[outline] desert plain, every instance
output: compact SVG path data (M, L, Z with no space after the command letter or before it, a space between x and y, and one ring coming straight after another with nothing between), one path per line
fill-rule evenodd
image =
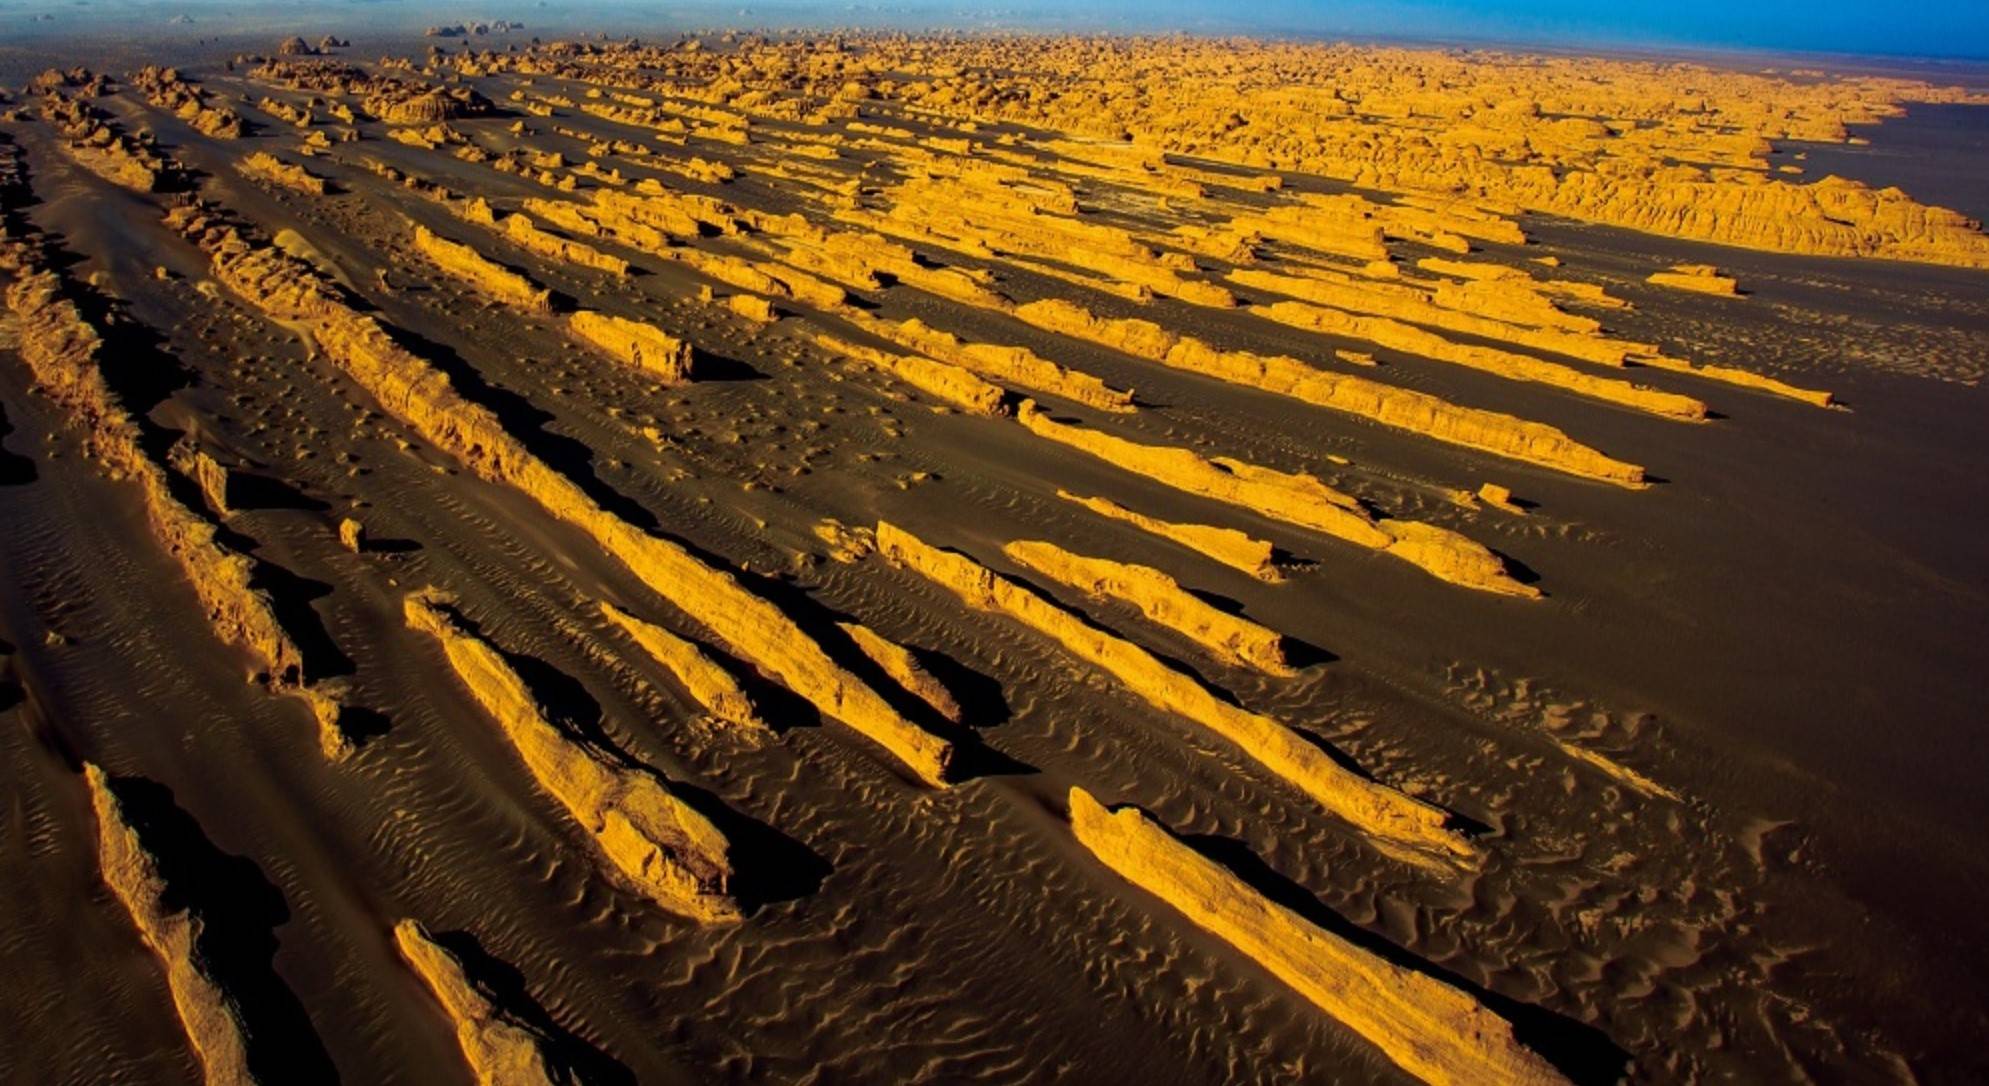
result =
M54 57L0 94L0 1023L0 1079L24 1082L1966 1082L1987 1074L1989 561L1989 236L1989 80L1780 63L1244 39L838 32L551 38L499 20L381 46L314 33L222 55Z

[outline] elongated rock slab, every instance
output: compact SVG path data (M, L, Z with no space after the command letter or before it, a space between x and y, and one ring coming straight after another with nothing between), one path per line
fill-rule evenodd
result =
M963 555L940 550L887 522L876 528L877 548L890 562L918 573L952 591L972 608L1008 615L1058 642L1073 655L1107 672L1152 705L1198 724L1219 735L1276 774L1288 780L1327 809L1370 834L1392 855L1469 856L1471 847L1447 827L1444 812L1348 770L1321 749L1278 721L1224 702L1191 677L1164 664L1147 650L1100 628Z
M419 976L454 1025L465 1060L480 1086L551 1086L565 1079L556 1077L545 1051L548 1038L494 1003L467 975L458 957L435 941L418 921L403 918L394 928L395 943L402 957Z
M103 877L162 966L183 1029L202 1066L208 1086L232 1086L257 1082L248 1065L246 1037L239 1009L209 974L197 948L203 925L183 907L170 907L156 861L140 842L102 768L87 762L83 769L98 827L98 856Z
M674 912L708 923L736 920L741 914L727 891L732 872L728 842L709 820L672 794L653 776L615 763L568 737L547 719L519 675L492 645L462 627L439 594L419 591L406 597L405 612L409 627L431 634L440 642L457 677L501 729L533 777L589 832L600 852L647 896Z
M1072 829L1080 842L1112 870L1236 948L1342 1024L1367 1039L1403 1069L1434 1086L1548 1086L1566 1081L1549 1063L1516 1041L1511 1024L1464 992L1430 976L1396 965L1314 924L1268 898L1228 870L1193 850L1135 808L1109 811L1084 790L1073 787L1069 796Z

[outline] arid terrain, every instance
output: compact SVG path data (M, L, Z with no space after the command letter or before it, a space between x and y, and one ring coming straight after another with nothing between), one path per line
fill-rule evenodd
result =
M22 1082L1949 1082L1989 1077L1989 742L1989 235L1989 94L1969 83L1799 66L1193 38L714 33L634 42L446 24L405 49L302 36L231 58L69 56L0 93L0 1081Z

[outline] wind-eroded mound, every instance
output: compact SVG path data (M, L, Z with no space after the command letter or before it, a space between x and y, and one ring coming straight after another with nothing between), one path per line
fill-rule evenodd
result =
M86 762L84 771L98 830L98 857L102 875L164 970L166 982L187 1037L201 1063L209 1086L243 1086L258 1081L250 1071L243 1022L238 1008L209 973L197 947L201 934L201 921L182 907L171 904L156 861L141 842L102 768Z
M1495 553L1453 531L1421 523L1371 517L1357 501L1308 475L1280 472L1228 458L1206 459L1188 450L1144 444L1055 420L1029 401L1017 413L1022 425L1035 434L1080 450L1116 466L1194 494L1229 503L1402 559L1444 580L1488 592L1532 598L1540 591L1512 579Z
M376 320L351 308L334 287L306 265L266 245L252 245L235 226L194 204L171 213L170 222L212 254L217 279L276 319L309 322L323 351L385 408L425 438L487 478L515 487L554 515L585 532L659 594L700 619L740 655L761 666L815 706L883 746L929 783L944 783L953 745L907 721L881 696L836 662L775 605L751 592L729 573L709 565L680 545L642 531L602 507L572 481L529 452L489 410L460 397L444 375L396 343Z
M466 1063L481 1086L547 1086L568 1081L566 1075L556 1073L545 1051L550 1041L541 1032L497 1004L467 974L460 959L436 941L418 921L404 918L394 926L394 938L401 957L418 974L452 1022Z
M1552 1066L1517 1041L1510 1024L1469 995L1430 976L1390 962L1315 925L1269 899L1229 871L1203 857L1132 807L1110 812L1084 790L1073 787L1069 795L1071 823L1076 838L1118 874L1240 950L1342 1024L1367 1039L1403 1069L1434 1086L1492 1086L1496 1084L1554 1084L1566 1081Z
M708 819L673 795L652 773L621 764L571 737L546 717L527 686L498 650L460 624L446 598L430 591L408 595L404 607L409 626L432 635L440 642L456 676L500 727L534 778L589 833L600 852L637 887L667 909L708 923L736 920L741 915L728 890L732 872L729 843Z
M1151 567L1074 554L1046 541L1012 541L1003 550L1012 559L1045 576L1093 596L1118 599L1137 608L1158 624L1174 629L1226 659L1276 675L1289 675L1294 672L1285 656L1283 636L1256 623L1220 610L1184 589L1171 576Z
M1327 753L1273 719L1237 707L1215 696L1195 679L1168 666L1146 650L1091 623L960 554L937 549L887 522L876 528L877 549L888 560L948 588L974 609L1008 615L1058 642L1073 655L1104 670L1157 707L1206 727L1315 799L1322 806L1371 834L1380 848L1413 855L1467 856L1471 848L1446 827L1446 816L1438 810L1344 768Z

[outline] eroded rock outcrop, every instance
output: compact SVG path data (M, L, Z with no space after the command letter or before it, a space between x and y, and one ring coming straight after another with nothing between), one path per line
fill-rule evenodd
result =
M851 620L837 623L864 654L901 688L917 697L951 723L960 724L963 710L949 688L929 671L912 651L884 637L863 624Z
M962 367L914 355L889 352L844 340L827 334L817 334L815 342L833 355L853 360L891 375L920 390L972 413L993 416L1004 412L1005 393L1001 388L981 379Z
M556 1075L546 1051L552 1041L538 1029L506 1010L468 976L458 956L437 942L418 921L404 918L394 926L395 943L402 958L418 975L452 1023L466 1063L481 1086L550 1086L566 1080L564 1075Z
M15 241L8 243L29 269L7 290L6 303L20 323L19 352L43 392L84 432L89 449L113 475L127 479L139 489L152 533L186 575L204 609L208 623L220 639L245 651L255 663L253 679L277 693L301 700L312 712L323 754L335 760L350 754L352 744L340 725L342 710L335 692L309 681L302 649L278 620L273 599L254 583L254 561L221 542L217 526L184 505L173 493L166 472L143 450L138 425L107 386L97 359L103 339L63 291L62 282L53 272L40 268L31 244Z
M620 628L648 654L666 667L715 718L730 725L753 730L769 729L750 694L733 675L712 659L695 643L679 636L659 625L645 621L603 600L600 606L603 615Z
M1143 530L1187 547L1266 582L1277 583L1285 577L1275 561L1276 549L1270 542L1256 539L1239 530L1166 521L1139 513L1101 496L1081 497L1060 488L1057 493L1059 497L1079 504L1105 517L1131 524Z
M1704 264L1681 264L1664 271L1654 272L1645 279L1651 284L1694 293L1731 297L1738 295L1737 281L1732 277L1719 274L1716 266Z
M735 654L752 663L816 707L886 749L926 783L944 785L954 746L905 719L883 697L838 663L774 604L746 588L730 572L711 566L679 544L644 531L600 506L579 485L528 451L488 409L461 398L442 373L395 342L372 317L354 310L335 286L304 263L268 245L251 242L235 224L203 204L189 204L170 212L167 223L211 254L216 280L272 318L307 327L327 357L390 412L421 436L481 476L516 488L557 518L587 534L656 593L698 619Z
M900 345L937 360L956 365L994 379L1103 410L1122 413L1134 410L1132 393L1111 388L1099 379L1042 358L1025 347L965 342L953 334L933 328L914 317L901 322L878 318L854 309L845 309L837 315L862 331Z
M1174 578L1152 567L1075 554L1048 542L1023 540L1006 544L1003 553L1022 566L1096 598L1112 598L1134 606L1154 622L1177 632L1231 662L1279 676L1296 674L1285 656L1284 638L1280 634L1247 619L1222 611L1181 588Z
M693 351L688 343L646 323L595 311L582 309L569 314L567 328L573 335L623 364L648 372L667 382L691 381L693 374Z
M324 196L327 191L326 181L309 173L303 167L285 162L266 152L256 151L237 160L237 167L244 174L311 196Z
M88 104L60 94L50 93L41 98L40 111L63 138L60 146L74 162L105 180L140 193L150 193L171 187L172 177L164 160L149 142L128 136L111 124L103 112Z
M1556 387L1584 396L1665 417L1686 421L1703 421L1707 415L1707 405L1697 399L1591 373L1495 347L1456 342L1401 321L1353 313L1300 301L1283 301L1251 308L1250 312L1288 326L1371 342L1377 345L1427 359L1462 366L1504 378Z
M1222 866L1201 855L1134 807L1109 811L1083 789L1072 787L1069 796L1071 826L1078 840L1113 871L1229 944L1332 1017L1376 1046L1403 1070L1435 1086L1550 1086L1567 1081L1552 1065L1517 1040L1512 1025L1471 995L1428 974L1394 963L1317 925L1272 900Z
M1229 458L1206 459L1186 449L1144 444L1055 420L1030 401L1024 401L1016 419L1033 433L1186 492L1225 502L1403 559L1444 580L1483 591L1529 598L1540 595L1538 590L1513 580L1496 555L1478 543L1448 530L1421 523L1372 518L1357 500L1328 486L1310 475L1281 472Z
M211 1086L247 1086L257 1081L249 1068L246 1035L240 1009L214 979L200 951L202 920L171 900L155 859L140 840L102 768L87 762L82 766L98 830L97 852L102 876L162 967L180 1022Z
M1146 650L1092 624L963 555L937 549L887 522L876 528L877 550L888 560L953 591L971 608L1008 615L1054 640L1078 658L1096 666L1157 707L1207 728L1309 795L1322 806L1370 834L1378 847L1405 858L1457 857L1470 855L1470 847L1447 827L1443 812L1345 768L1324 750L1274 720L1218 698L1190 676L1170 668Z
M1433 395L1358 376L1328 372L1288 357L1219 350L1195 337L1177 334L1149 321L1100 319L1078 305L1058 299L1047 299L1017 308L1016 316L1039 327L1094 342L1177 369L1275 393L1451 443L1626 486L1641 485L1645 471L1640 466L1619 461L1574 440L1558 428L1500 413L1455 405Z
M551 312L550 291L526 277L484 257L471 246L449 240L433 233L424 226L417 225L413 235L415 248L443 270L472 284L496 299L536 313Z
M215 138L238 139L246 132L246 125L239 113L224 105L217 105L205 91L173 67L146 66L133 75L131 82L152 104L173 114L196 130Z
M628 275L629 265L625 259L608 254L589 246L540 229L525 214L512 214L503 218L502 225L507 238L515 244L538 255L605 272L618 277Z
M430 589L408 595L404 607L409 627L435 636L460 682L499 726L534 779L587 831L600 853L639 890L669 910L706 923L733 921L741 915L728 890L732 874L729 843L710 820L672 794L653 773L623 763L580 742L547 718L521 677L494 646L462 625L447 597Z

